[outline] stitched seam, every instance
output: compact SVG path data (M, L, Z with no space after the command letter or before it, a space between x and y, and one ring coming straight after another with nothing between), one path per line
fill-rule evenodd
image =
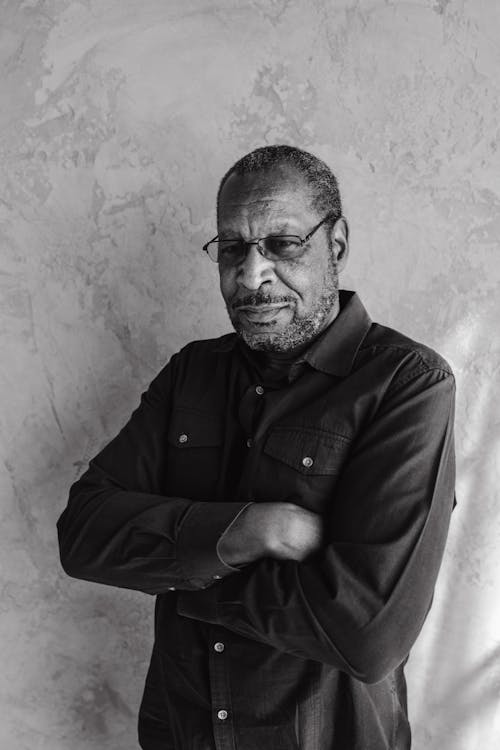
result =
M388 394L392 395L405 385L418 378L421 374L436 372L441 373L443 380L447 377L453 377L453 374L449 371L437 366L435 367L426 366L425 363L418 368L413 370L405 376L392 382L388 390Z
M371 351L376 352L377 350L382 351L392 350L406 353L407 354L411 354L416 357L426 367L431 370L435 369L439 369L449 374L453 374L449 367L441 367L438 365L434 365L430 364L420 351L408 345L408 346L393 344L370 344L372 345L362 346L359 351Z
M312 435L318 436L321 434L334 438L339 438L341 441L349 443L352 441L352 437L345 435L341 433L327 430L323 428L313 428L296 426L284 427L272 427L269 432L269 435L278 432L283 432L290 433L290 432L302 434L306 433Z

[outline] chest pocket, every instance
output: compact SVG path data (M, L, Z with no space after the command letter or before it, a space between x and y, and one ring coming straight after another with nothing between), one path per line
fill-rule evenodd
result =
M277 427L269 433L264 446L264 460L271 461L273 465L269 467L276 495L275 499L289 500L316 512L323 511L333 499L332 493L343 466L348 458L351 440L346 436L337 433L309 428Z
M166 490L168 494L196 500L213 500L219 472L223 434L223 425L219 415L179 407L172 412L167 435L167 457Z

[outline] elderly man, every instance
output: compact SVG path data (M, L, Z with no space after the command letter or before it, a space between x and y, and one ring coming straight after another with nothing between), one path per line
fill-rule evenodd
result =
M321 160L294 147L273 146L256 149L231 167L221 182L218 198L218 235L203 248L219 270L221 291L235 332L217 339L192 342L176 354L153 381L127 425L90 464L89 469L71 489L69 504L58 522L62 564L71 576L156 594L155 641L139 718L139 745L149 750L408 750L410 738L403 667L430 607L454 500L453 406L454 380L448 365L437 353L395 331L371 321L356 293L339 291L338 276L348 257L348 233L335 176Z

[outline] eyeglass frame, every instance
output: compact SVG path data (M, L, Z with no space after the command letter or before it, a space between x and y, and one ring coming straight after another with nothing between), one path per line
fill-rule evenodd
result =
M247 241L241 240L245 247L251 245L256 245L259 253L267 259L274 260L273 258L269 258L264 248L259 244L264 240L270 238L289 237L293 237L300 240L300 247L304 246L324 223L334 215L334 212L329 212L307 235L303 238L298 235L290 234L282 234L270 235L252 240ZM212 239L203 245L202 250L207 253L210 260L215 263L220 264L219 260L214 260L210 255L208 248L210 244L216 241L219 236L218 234ZM275 260L279 262L280 258ZM340 215L338 218L342 218ZM246 258L246 253L244 257Z

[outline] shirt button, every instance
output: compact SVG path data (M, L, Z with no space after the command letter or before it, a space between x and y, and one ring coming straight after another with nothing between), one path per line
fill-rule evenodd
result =
M302 463L304 467L309 468L313 465L314 462L312 458L308 456L307 456L302 459Z
M247 447L250 448L253 446L253 440L250 438L248 438L246 442Z
M255 392L259 395L263 395L264 393L264 389L261 385L257 385L255 389Z
M224 651L225 647L225 645L221 642L216 642L214 645L214 649L217 653L221 653Z
M183 444L184 442L185 444L188 440L188 438L187 434L183 434L185 433L181 434L180 434L178 438L178 442Z
M228 716L228 712L225 710L219 710L217 714L218 719L222 721L226 720Z

